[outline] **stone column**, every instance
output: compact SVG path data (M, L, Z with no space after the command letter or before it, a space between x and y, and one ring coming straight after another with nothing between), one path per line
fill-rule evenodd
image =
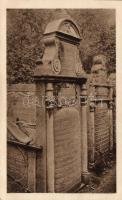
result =
M46 184L47 186L46 177L47 176L46 169L46 157L47 153L46 142L46 110L44 102L46 89L45 88L45 83L42 83L41 81L37 81L39 82L36 82L36 94L38 101L39 99L40 105L39 107L37 103L36 110L36 141L35 143L37 147L41 147L40 146L44 149L42 151L38 151L36 155L36 192L42 192L40 193L46 192Z
M82 168L82 174L83 182L87 184L89 181L88 165L88 146L87 131L87 92L86 85L84 84L81 89L81 152Z
M94 156L95 158L95 121L94 117L95 107L95 103L96 102L92 101L90 103L90 138L89 136L90 144L90 161L93 165L94 162L94 158L95 160Z
M110 134L110 151L114 150L113 149L113 89L114 88L110 87L109 100L109 120Z
M53 96L53 85L52 83L48 83L46 89L46 101L47 117L47 192L52 192L53 194L54 190L54 139L53 118L54 99Z

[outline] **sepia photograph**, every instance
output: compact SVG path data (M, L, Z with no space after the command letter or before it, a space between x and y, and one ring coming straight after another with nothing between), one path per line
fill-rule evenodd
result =
M7 193L116 193L116 9L93 8L91 9L63 9L59 8L51 9L11 9L6 10L6 31L7 75L7 179Z

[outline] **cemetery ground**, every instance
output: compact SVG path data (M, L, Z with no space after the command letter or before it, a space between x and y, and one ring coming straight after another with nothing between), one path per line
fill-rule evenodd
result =
M84 186L80 189L79 189L78 193L115 193L116 191L116 163L114 159L113 161L111 161L110 165L104 169L104 171L100 174L99 175L94 172L91 172L90 176L90 180L89 184Z

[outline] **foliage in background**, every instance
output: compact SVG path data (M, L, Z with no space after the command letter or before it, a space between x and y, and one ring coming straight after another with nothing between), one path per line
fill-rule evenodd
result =
M19 9L13 10L11 9L7 11L7 75L8 83L29 83L33 82L33 72L35 68L36 64L36 60L43 55L43 46L41 40L46 26L48 22L59 16L59 12L60 13L65 11L58 9L54 10L50 9ZM115 71L116 59L116 55L115 26L115 15L114 10L100 9L72 9L74 10L68 9L67 12L76 22L80 28L81 38L80 50L81 60L86 71L86 72L90 72L90 70L92 63L92 59L94 55L99 54L103 54L107 56L108 64L107 62L108 72L112 72Z

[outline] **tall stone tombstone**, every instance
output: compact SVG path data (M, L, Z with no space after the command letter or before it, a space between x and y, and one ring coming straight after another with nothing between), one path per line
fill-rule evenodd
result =
M36 83L36 93L38 98L41 102L41 108L37 108L37 127L36 144L43 146L43 152L37 156L37 192L66 192L70 191L82 182L87 173L87 134L86 105L85 98L87 97L85 84L86 82L86 77L80 60L78 47L80 42L80 35L79 30L75 22L69 17L54 20L48 24L44 33L43 42L45 46L44 54L42 59L38 60L36 69L34 75ZM80 99L80 95L82 95L82 100Z
M113 149L113 126L112 111L113 97L112 99L113 88L108 80L107 70L106 63L106 57L103 55L98 55L93 58L93 65L91 71L90 92L90 96L92 97L90 101L90 119L89 117L90 124L89 145L89 162L94 163L96 158L95 155L101 155L101 153L106 158L108 158L109 154Z

